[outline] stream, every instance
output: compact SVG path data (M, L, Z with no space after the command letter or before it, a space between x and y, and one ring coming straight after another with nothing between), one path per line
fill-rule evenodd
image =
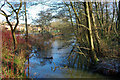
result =
M28 77L28 71L29 73L29 77L32 78L104 78L106 77L99 74L90 72L90 71L78 69L66 66L64 66L68 64L68 62L67 58L71 50L73 45L75 44L73 43L70 45L66 47L61 47L66 44L64 40L57 39L53 41L50 40L51 43L52 41L51 48L48 50L44 50L46 51L39 50L34 47L33 46L32 54L31 52L30 56L33 55L29 60L29 72L27 68L26 70L26 74ZM42 57L51 57L54 59L46 59ZM45 42L45 44L49 44L49 42Z

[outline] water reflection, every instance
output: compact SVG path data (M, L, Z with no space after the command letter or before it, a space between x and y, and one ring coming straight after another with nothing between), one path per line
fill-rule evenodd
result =
M85 63L81 55L76 55L72 54L75 56L76 60L77 61L75 61L74 57L72 61L72 59L68 61L68 59L67 58L73 46L71 46L75 44L73 43L67 47L61 47L66 44L65 43L63 40L56 40L52 42L51 49L40 51L34 47L32 53L31 52L30 56L33 55L35 55L29 59L29 63L30 63L29 69L30 77L35 78L77 78L92 77L102 77L102 76L84 71L83 71L79 69L72 68L72 66L77 66L81 67L80 66L84 68L86 66L81 64L84 63ZM44 57L53 57L53 59L44 59ZM76 62L80 64L78 64L74 63Z

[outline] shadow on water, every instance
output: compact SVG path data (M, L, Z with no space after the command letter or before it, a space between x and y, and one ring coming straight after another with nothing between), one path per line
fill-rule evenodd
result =
M88 69L88 65L83 55L75 54L70 55L74 58L67 59L70 57L68 57L72 48L75 43L71 43L71 41L66 41L71 44L69 45L67 44L65 40L59 39L55 39L57 40L53 40L51 46L52 47L46 50L40 50L34 46L31 54L29 55L35 55L29 59L29 64L30 62L29 68L29 73L31 74L29 74L31 78L103 78L105 77L98 74L94 73L93 73L86 71ZM74 38L72 41L73 42L75 42ZM67 47L65 46L66 44L67 46ZM26 70L27 72L28 70L28 69ZM51 43L51 40L49 40L50 41ZM53 58L50 58L51 57ZM27 75L28 77L28 74Z

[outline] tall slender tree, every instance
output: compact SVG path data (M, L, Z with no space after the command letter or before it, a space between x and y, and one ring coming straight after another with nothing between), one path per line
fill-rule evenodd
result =
M25 14L25 21L26 33L26 43L28 39L28 32L27 19L27 15L26 11L27 13L26 8L26 1L24 1Z
M106 25L108 22L109 17L108 10L108 2L106 2Z
M100 2L101 10L101 17L102 23L104 26L104 15L103 17L104 13L104 3Z
M102 27L101 31L102 37L103 35L103 24L101 20L100 21L100 17L98 11L98 7L97 2L95 2L96 12L97 18L99 22L101 29Z
M98 34L98 31L96 30L98 30L96 26L94 15L92 11L92 3L91 2L87 3L89 4L89 8L90 12L91 21L93 24L93 26L94 32L93 32L95 36L95 39L97 43L98 49L98 53L101 53L100 48L100 38Z
M87 27L89 28L88 31L88 37L89 41L90 45L89 43L90 49L89 56L90 56L93 63L95 63L99 60L96 55L94 48L93 38L92 31L91 21L90 17L89 6L91 7L92 6L87 3L89 2L84 2L85 11L87 23Z
M76 19L76 23L79 24L81 23L80 18L78 15L78 14L74 6L75 4L73 6L73 3L71 1L70 4L74 12ZM77 25L77 34L78 32L78 26L80 25Z
M119 8L118 21L119 21L118 30L119 35L118 38L118 47L119 57L120 55L120 0L119 1Z
M113 13L112 22L111 26L114 31L113 23L114 24L115 12L115 2L113 2Z

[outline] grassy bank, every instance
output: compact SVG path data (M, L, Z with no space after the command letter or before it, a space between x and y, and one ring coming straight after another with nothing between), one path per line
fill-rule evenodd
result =
M46 41L46 42L53 36L49 33L40 34L40 33L36 35L34 34L29 35L28 40L28 42L25 41L25 36L20 36L19 34L21 33L16 32L17 46L16 50L14 50L12 38L11 32L6 30L2 30L2 78L24 78L28 77L26 75L26 71L25 71L29 65L26 65L25 62L27 62L27 59L32 50L32 46L36 46L39 50L45 50L49 48L50 47L49 45L51 44L46 44L45 46L44 42Z

